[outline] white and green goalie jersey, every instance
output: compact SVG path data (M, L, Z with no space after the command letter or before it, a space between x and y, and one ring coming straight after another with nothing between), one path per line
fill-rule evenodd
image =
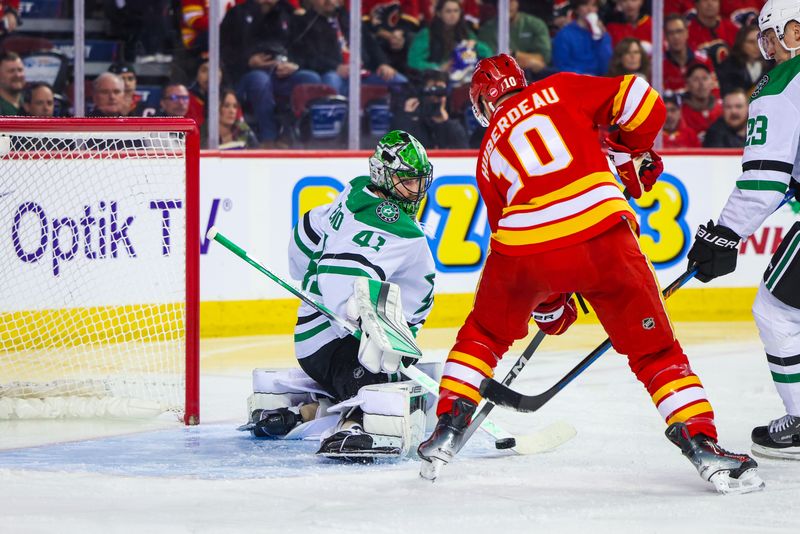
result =
M403 211L393 201L381 198L368 189L370 177L358 177L351 181L333 202L310 210L295 227L289 247L290 275L300 282L304 290L341 317L346 317L346 302L352 294L355 277L366 277L392 282L400 286L404 315L413 333L423 324L432 307L435 270L432 254L420 225ZM312 355L323 346L336 339L345 337L347 333L327 320L321 313L305 303L301 303L294 335L297 359Z
M795 187L800 171L800 155L797 150L800 136L800 55L777 66L760 80L751 97L747 127L747 134L742 163L742 173L720 216L718 223L731 229L741 237L746 238L755 232L769 215L777 208L790 187Z

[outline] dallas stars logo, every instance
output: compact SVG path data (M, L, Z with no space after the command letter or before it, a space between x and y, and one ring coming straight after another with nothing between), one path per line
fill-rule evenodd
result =
M399 207L395 204L389 201L383 201L377 206L376 211L377 216L383 221L387 223L393 223L398 220L400 215L400 211Z
M751 101L758 97L762 89L766 86L770 79L768 74L765 74L759 81L753 91L750 98Z

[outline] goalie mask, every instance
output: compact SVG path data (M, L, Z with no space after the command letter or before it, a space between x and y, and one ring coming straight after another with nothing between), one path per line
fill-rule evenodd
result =
M394 201L411 217L415 218L420 204L432 182L432 165L429 161L425 149L418 140L403 130L393 130L386 134L380 139L375 152L369 159L370 171L370 177L374 186Z
M760 13L758 19L759 33L758 38L758 42L762 55L766 59L774 59L767 53L768 35L770 30L774 31L777 39L782 47L791 53L791 57L794 57L798 50L800 50L800 46L789 47L784 40L786 28L789 22L794 21L800 23L800 1L796 0L767 0Z

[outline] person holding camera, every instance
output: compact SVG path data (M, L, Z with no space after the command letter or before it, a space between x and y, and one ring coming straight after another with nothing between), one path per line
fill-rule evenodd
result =
M221 24L221 52L225 78L236 87L238 97L243 107L250 110L255 117L255 132L260 143L266 148L274 147L280 132L280 125L275 113L277 97L283 97L287 100L294 86L301 83L320 83L321 79L317 72L302 70L287 51L289 40L289 25L294 9L287 0L248 0L242 4L236 5L227 12Z
M20 24L20 0L0 0L0 41L9 34L16 31Z
M395 129L407 131L415 137L427 148L447 148L451 149L468 148L468 136L462 124L458 121L450 118L447 108L447 89L448 73L440 71L428 70L423 73L422 86L418 91L404 99L402 103L402 108L394 113L390 129Z

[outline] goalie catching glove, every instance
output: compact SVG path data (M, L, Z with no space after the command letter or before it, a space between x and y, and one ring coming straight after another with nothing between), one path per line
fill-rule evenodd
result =
M406 366L413 365L419 358L421 354L403 314L400 288L397 284L360 277L354 282L354 292L347 303L347 314L349 319L358 321L361 329L361 335L358 359L364 368L374 374L382 372L387 373L394 373L398 371L401 361Z
M732 230L724 226L716 225L711 220L705 225L699 225L694 242L688 254L689 263L690 267L694 266L697 270L696 278L702 282L706 283L717 277L725 275L734 271L736 267L740 237Z
M634 152L612 138L613 134L606 141L609 147L608 152L609 157L615 166L622 183L633 198L640 198L644 192L649 192L663 171L663 164L660 156L653 150Z
M565 332L570 325L574 323L577 317L577 311L574 299L566 294L562 293L549 301L538 306L534 311L532 315L533 319L541 330L548 335L559 335Z

